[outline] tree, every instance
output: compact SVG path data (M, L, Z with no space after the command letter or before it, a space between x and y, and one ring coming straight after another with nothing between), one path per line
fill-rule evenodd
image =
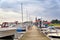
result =
M59 23L59 20L57 18L56 20L52 20L51 23Z

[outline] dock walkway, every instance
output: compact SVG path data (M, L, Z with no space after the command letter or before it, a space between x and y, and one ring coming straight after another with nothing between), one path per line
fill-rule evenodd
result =
M51 40L47 37L41 32L40 31L36 26L34 26L30 28L23 36L24 37L22 37L18 40Z

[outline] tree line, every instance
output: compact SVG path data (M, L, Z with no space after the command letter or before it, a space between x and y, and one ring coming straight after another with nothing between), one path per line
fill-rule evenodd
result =
M60 20L56 19L54 20L52 20L51 23L56 23L60 24Z

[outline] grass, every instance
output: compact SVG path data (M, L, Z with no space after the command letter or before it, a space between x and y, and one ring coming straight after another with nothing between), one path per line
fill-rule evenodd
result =
M49 26L53 26L52 25L56 27L60 27L60 24L49 24Z

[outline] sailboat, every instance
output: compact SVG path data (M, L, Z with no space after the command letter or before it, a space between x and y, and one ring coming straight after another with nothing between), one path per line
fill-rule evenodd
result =
M55 31L49 33L46 35L52 38L60 38L60 29L56 29L55 27Z

